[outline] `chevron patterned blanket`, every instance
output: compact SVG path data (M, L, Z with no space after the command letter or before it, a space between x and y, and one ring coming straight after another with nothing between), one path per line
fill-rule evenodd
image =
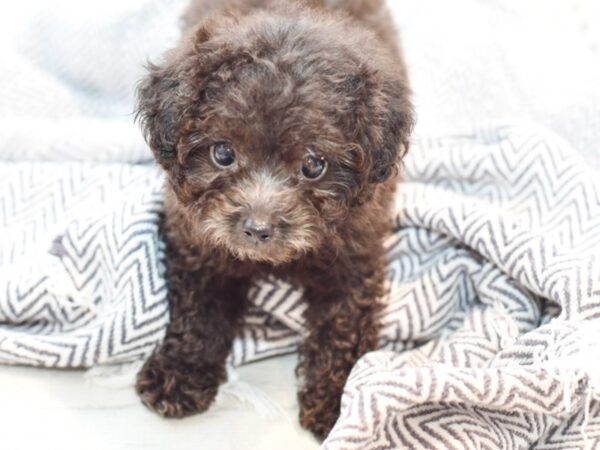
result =
M346 385L340 420L322 447L329 449L455 448L521 449L596 448L600 445L600 189L597 173L592 172L564 142L533 126L492 126L467 134L418 139L405 164L406 177L397 197L394 232L387 242L389 257L388 305L380 349L360 359ZM58 367L85 367L130 362L146 358L160 342L169 319L158 223L162 203L160 174L152 165L121 161L88 163L56 161L21 161L16 158L0 161L0 363ZM253 307L242 336L236 342L230 359L237 364L293 351L303 333L301 293L277 280L262 280L249 292Z

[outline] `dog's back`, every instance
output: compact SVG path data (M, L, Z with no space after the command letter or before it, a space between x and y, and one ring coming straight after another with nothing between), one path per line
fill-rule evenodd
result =
M389 49L395 55L400 55L397 34L390 14L384 0L192 0L183 18L183 31L191 29L211 16L226 12L230 12L237 15L247 15L262 9L271 10L288 10L292 8L310 8L327 11L342 16L348 16L357 21L364 27L373 31L381 43Z

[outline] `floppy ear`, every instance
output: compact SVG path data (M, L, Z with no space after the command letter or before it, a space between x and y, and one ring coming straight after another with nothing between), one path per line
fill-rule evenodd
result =
M408 149L410 135L413 125L413 109L410 100L410 90L403 76L399 75L397 79L389 75L382 74L362 64L357 73L346 78L343 84L343 90L350 100L349 111L350 129L360 146L362 154L360 159L365 163L366 181L373 183L381 183L388 179L391 175L397 169L401 159Z
M410 100L410 90L404 80L395 80L393 81L385 81L379 93L373 94L381 96L381 101L377 102L379 111L375 115L380 117L381 134L371 148L372 156L372 163L369 181L377 183L387 180L397 168L402 158L408 150L410 136L414 124L413 109Z
M136 118L140 123L147 142L151 148L158 163L167 169L176 161L176 152L178 109L176 105L176 91L180 83L172 68L148 64L148 75L139 84L137 90L137 105Z
M183 74L201 73L203 65L199 56L203 45L210 39L212 22L208 22L189 32L178 47L167 54L167 58L163 65L156 65L149 63L147 67L148 73L146 77L139 82L137 89L137 103L136 118L140 123L146 139L153 152L158 163L168 170L177 160L177 129L184 109L178 105L178 99L181 95L179 91L184 87Z

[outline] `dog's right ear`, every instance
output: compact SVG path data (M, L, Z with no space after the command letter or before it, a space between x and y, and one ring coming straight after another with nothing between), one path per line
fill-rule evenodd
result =
M205 23L189 34L185 44L174 50L169 54L167 59L161 66L150 63L146 66L148 73L146 77L140 81L136 90L137 106L135 117L140 124L147 142L151 148L158 163L168 170L177 160L177 135L178 125L182 112L177 102L180 89L183 83L180 72L190 71L184 66L190 61L186 60L205 43L209 40L210 36L211 23Z
M176 161L177 154L176 150L178 113L176 105L176 92L180 83L172 68L148 64L147 68L149 73L139 84L137 88L137 103L136 120L140 122L146 141L151 148L158 163L167 169Z

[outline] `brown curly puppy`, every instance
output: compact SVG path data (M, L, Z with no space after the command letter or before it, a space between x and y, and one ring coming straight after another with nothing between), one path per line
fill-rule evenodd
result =
M252 281L270 274L304 288L309 335L301 346L298 372L303 382L299 395L301 424L322 439L327 435L339 415L340 399L346 379L357 358L377 345L385 263L382 241L391 225L389 216L399 161L406 150L413 119L406 76L391 21L383 0L315 0L302 3L290 0L196 0L185 17L186 33L178 47L168 53L163 64L151 66L139 89L139 116L149 144L166 174L165 234L172 320L161 348L147 361L138 377L137 390L145 404L164 416L179 417L207 410L226 376L225 362L247 307L246 293Z

